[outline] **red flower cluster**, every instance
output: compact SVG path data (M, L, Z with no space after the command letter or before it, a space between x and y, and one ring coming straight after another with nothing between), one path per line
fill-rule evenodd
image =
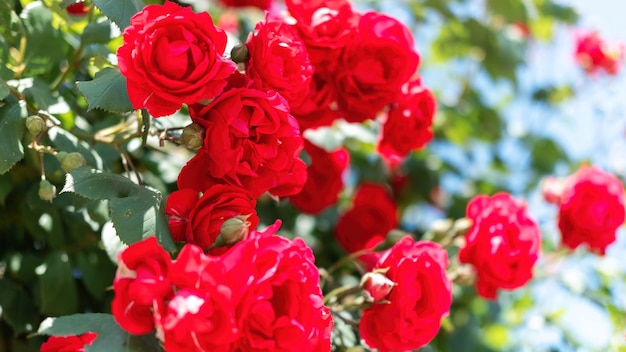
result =
M98 335L97 333L89 332L84 334L76 336L68 336L64 337L54 336L50 337L45 343L43 343L40 349L40 352L85 352L85 345L90 345L94 342Z
M404 237L390 249L383 252L374 269L380 272L385 272L385 276L396 284L389 290L383 303L375 303L369 308L364 309L360 324L360 334L364 341L371 347L383 352L416 350L429 343L437 334L441 325L441 319L449 313L452 300L452 283L446 275L446 269L448 265L448 257L446 251L436 243L425 241L415 242L411 237Z
M490 197L482 195L471 200L467 207L467 218L471 219L473 224L466 234L466 243L459 253L459 260L463 263L472 264L476 270L477 278L476 286L479 295L488 299L496 299L498 289L513 289L523 286L532 278L532 270L540 251L541 238L537 224L527 214L525 204L505 193L500 193Z
M331 124L334 119L342 116L349 121L358 122L374 118L384 107L397 102L401 97L401 86L407 83L416 70L419 62L419 56L415 50L413 38L408 28L393 18L374 12L362 14L353 11L348 0L317 0L313 1L287 0L286 6L296 23L295 25L306 48L315 71L312 83L308 89L312 92L302 103L293 105L294 116L300 121L302 128L311 128Z
M164 344L166 351L265 351L292 350L297 345L299 350L310 352L330 350L330 333L333 325L329 310L323 305L318 273L311 249L300 239L290 240L274 235L281 223L277 222L263 233L253 231L248 238L236 244L222 256L207 256L199 246L187 244L174 262L153 237L134 244L120 254L118 271L114 283L115 296L112 307L113 315L122 328L134 334L146 334L156 330L156 335Z
M574 249L584 243L591 249L595 250L601 254L605 253L607 247L614 242L616 238L615 234L617 229L623 225L625 219L624 196L624 186L616 177L595 167L582 166L576 173L565 179L560 198L559 220L558 225L562 235L562 241L567 247Z
M590 32L580 33L577 38L575 54L576 60L586 72L592 74L602 70L609 74L614 75L618 73L623 59L625 55L625 48L623 44L619 43L610 43L603 39L595 30Z
M389 231L397 227L397 208L386 189L382 186L374 184L365 183L361 185L355 194L352 208L341 215L337 223L335 230L335 234L336 238L343 248L350 253L365 249L373 249L375 246L384 241Z
M329 153L325 150L305 140L304 149L310 159L310 164L307 168L307 180L302 190L299 194L290 197L292 204L301 211L310 214L317 214L332 205L336 204L339 194L343 188L342 176L349 162L349 154L345 149L341 148Z

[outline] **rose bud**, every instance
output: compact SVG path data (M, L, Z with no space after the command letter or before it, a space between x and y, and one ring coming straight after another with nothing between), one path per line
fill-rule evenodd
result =
M564 181L555 177L548 177L541 182L541 187L544 199L549 203L554 204L560 204L561 200L565 186Z
M362 287L366 300L374 303L383 301L388 295L396 284L396 283L392 281L386 276L383 274L388 270L376 270L373 272L369 272L364 275L361 280L360 286Z
M236 243L247 238L250 230L251 223L247 219L252 215L250 214L246 215L241 215L225 220L220 229L220 234L217 238L214 244L207 249L208 250L218 247L228 246Z
M52 202L52 201L56 196L56 187L47 180L46 179L42 179L40 183L38 194L41 200Z
M81 153L77 152L71 152L66 155L61 161L61 166L66 172L70 172L72 170L76 168L81 167L86 165L86 161L84 157Z
M204 130L199 124L192 123L184 128L181 135L181 141L184 146L190 149L195 150L199 148L203 145L204 135Z
M40 134L46 127L46 124L44 120L40 117L36 115L32 115L27 118L25 123L27 129L31 135L36 136Z

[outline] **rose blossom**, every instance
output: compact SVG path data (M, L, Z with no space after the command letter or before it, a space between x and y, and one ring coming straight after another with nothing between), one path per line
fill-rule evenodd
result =
M434 116L436 103L433 95L428 89L422 86L419 80L408 82L403 88L402 95L396 104L393 105L387 113L382 121L382 132L377 147L380 154L388 160L395 161L399 161L409 154L410 151L419 149L425 146L433 137L432 125Z
M483 195L476 197L470 201L467 207L467 218L471 219L473 224L465 235L466 242L459 252L459 258L462 263L472 264L476 270L477 276L476 286L479 295L488 299L495 299L497 295L497 289L504 289L511 290L525 285L533 276L532 270L540 251L541 238L537 224L527 214L525 204L506 193L499 193L491 197Z
M236 244L220 258L226 269L233 289L234 298L240 302L237 306L237 316L241 337L237 342L237 351L291 351L295 349L304 352L325 352L330 350L330 334L333 325L329 310L323 304L323 298L319 284L319 275L311 249L299 238L292 240L273 235L281 224L277 223L263 232L254 232L247 239Z
M335 80L337 88L339 108L344 112L347 120L353 122L361 122L367 119L374 118L381 109L399 99L402 85L406 83L415 72L419 62L419 55L414 49L414 40L410 31L406 26L395 19L379 13L371 12L364 14L360 17L357 34L348 44L343 51L336 74Z
M360 186L355 195L352 208L340 215L335 230L335 236L339 243L346 251L350 253L365 249L371 249L385 240L388 232L397 226L397 209L395 204L386 190L380 185L365 183Z
M231 86L207 106L196 104L191 106L190 113L192 120L206 130L203 146L181 171L178 180L178 189L191 188L201 191L215 184L230 184L244 188L256 198L267 191L278 197L291 195L300 191L306 179L306 165L298 157L303 143L296 120L290 114L285 100L278 94L272 91L265 92L251 87L251 81L241 74L236 74L231 79Z
M584 243L601 254L605 253L607 246L616 240L615 232L625 221L624 196L624 188L621 182L614 176L594 167L582 166L577 172L565 180L565 186L562 194L559 212L559 228L561 232L563 243L568 247L573 249Z
M171 259L169 255L158 243L155 237L150 237L130 246L119 254L118 267L114 281L114 288L115 296L112 303L112 312L116 320L123 329L133 334L143 334L151 332L155 328L153 315L160 312L163 307L163 302L173 293L169 274L171 263Z
M331 81L325 79L315 71L312 78L308 93L299 105L291 107L291 113L297 119L301 131L308 129L312 129L323 126L331 126L333 122L341 117L341 113L336 106L336 93L335 88Z
M120 71L127 79L128 95L133 106L137 109L145 107L153 116L158 117L172 114L184 104L190 104L213 98L219 94L225 86L227 77L235 71L235 64L223 57L227 40L226 34L214 25L209 13L194 13L189 7L182 7L172 2L167 2L163 5L148 5L130 19L130 26L123 31L124 44L117 51L118 62Z
M613 43L609 43L604 39L595 31L580 33L577 38L575 57L577 61L587 73L592 74L600 70L604 70L608 74L614 75L618 73L625 53L625 49L623 44Z
M226 6L231 7L254 7L258 8L262 10L268 10L271 6L272 0L220 0L220 2Z
M195 244L206 250L215 244L223 224L227 220L238 217L245 220L251 230L255 228L259 221L255 211L256 201L248 191L240 187L229 185L213 185L200 194L194 189L186 188L173 192L168 198L166 204L166 213L169 218L169 224L173 239L177 241L184 241Z
M58 336L53 336L49 338L46 342L41 345L40 352L85 352L85 345L90 345L94 342L98 335L97 333L92 332L88 332L77 336L68 336L64 337Z
M345 0L286 0L285 3L291 15L296 21L296 27L309 52L310 59L317 72L327 78L334 72L339 58L343 49L352 39L357 32L358 14L353 12L349 1Z
M176 286L179 291L169 301L167 311L163 316L161 322L162 332L161 336L167 351L230 351L233 343L238 337L235 314L235 303L224 266L219 258L205 255L200 247L193 245L185 245L171 267L172 284Z
M349 161L349 154L345 149L341 148L330 153L305 139L304 149L311 161L310 165L307 168L307 179L301 192L296 195L290 197L292 204L302 212L310 214L316 214L322 211L328 207L337 203L339 195L344 186L342 180L342 176L348 165ZM320 192L323 188L324 192Z
M260 88L267 88L272 89L281 94L287 101L290 106L298 105L307 95L313 71L307 50L294 27L280 20L271 20L266 18L265 22L259 22L256 26L255 31L250 35L246 44L249 52L249 59L246 64L246 70L248 74Z
M384 303L375 303L369 308L364 309L360 324L360 335L367 345L382 352L416 350L430 342L437 334L440 328L442 318L449 313L452 300L452 284L445 274L448 261L447 252L438 244L426 241L415 241L408 236L403 238L390 249L384 252L376 265L376 269L387 269L385 276L397 285L392 287Z

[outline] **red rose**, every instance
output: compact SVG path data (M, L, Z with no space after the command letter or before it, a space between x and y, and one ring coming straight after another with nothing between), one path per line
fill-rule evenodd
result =
M286 99L290 106L298 105L307 95L313 71L306 48L295 29L290 25L282 21L266 19L266 22L258 22L254 32L249 37L246 45L249 53L249 59L246 64L246 70L249 76L262 88L269 88L279 93Z
M230 300L230 290L222 285L224 292L219 291L220 285L216 283L216 287L208 291L201 291L184 289L180 291L170 300L166 314L163 318L162 323L164 334L164 340L165 350L169 352L208 351L230 351L230 344L237 338L237 330Z
M93 332L89 332L76 336L69 336L65 337L53 336L51 337L44 343L41 346L40 352L85 352L85 345L91 345L96 338L97 338L98 334Z
M383 253L376 266L377 269L387 269L386 277L395 283L384 303L374 303L370 308L364 309L360 324L360 335L367 345L382 352L416 350L429 343L437 334L440 328L442 318L449 313L452 300L452 284L445 274L448 261L447 252L436 243L425 241L415 242L411 237L404 237L391 248Z
M357 35L346 46L341 58L335 77L337 87L339 108L344 112L347 120L353 122L361 122L367 119L374 118L382 108L398 100L401 94L401 88L416 71L419 61L419 56L414 49L414 41L410 31L406 26L395 19L375 12L369 12L360 17Z
M185 241L199 246L205 250L215 244L224 222L232 218L238 217L245 220L251 230L257 227L259 220L255 211L256 201L248 191L237 186L225 185L213 185L200 195L198 191L189 188L181 189L172 193L168 198L166 204L166 213L169 218L170 230L175 241Z
M346 251L351 253L364 249L371 249L380 243L384 241L389 231L397 227L397 209L395 204L386 190L382 186L373 184L362 184L356 192L354 199L352 208L344 213L340 215L338 222L335 229L335 235L339 243Z
M256 7L262 10L268 10L271 6L272 0L220 0L223 5L231 7Z
M433 137L432 125L435 111L435 101L434 97L430 91L422 86L419 80L408 82L403 88L403 93L397 104L394 104L386 115L382 122L382 132L377 147L380 154L388 160L394 161L398 162L410 153L410 151L419 149L425 146Z
M299 192L306 179L306 166L298 157L303 143L296 120L289 113L287 104L280 95L272 91L267 92L250 88L250 81L239 75L233 78L233 88L226 91L207 106L197 104L191 106L190 114L193 121L205 128L206 132L203 146L181 171L178 180L178 188L192 188L198 190L204 190L215 184L230 184L245 188L256 198L267 191L276 196L282 197Z
M358 15L353 13L350 2L346 0L285 0L286 5L290 13L297 21L296 26L308 50L311 62L315 67L317 73L327 77L334 71L343 49L351 40L357 31Z
M459 258L462 263L473 264L477 274L477 290L479 295L488 299L496 299L497 289L504 289L511 290L522 286L528 282L533 276L532 270L540 252L541 237L537 224L528 216L524 203L517 200L507 193L500 193L490 197L482 195L471 200L467 207L467 217L474 222L465 236L466 240L465 246L459 251Z
M90 6L86 6L85 2L83 1L79 1L81 2L76 2L67 6L66 9L67 13L77 16L82 16L86 15L89 11L90 10Z
M580 33L577 39L575 55L578 62L587 73L594 73L600 70L604 70L608 74L614 75L619 72L620 66L625 54L625 49L623 44L614 43L610 43L605 40L596 32Z
M341 114L336 105L336 93L334 85L329 81L322 78L322 76L315 72L311 81L309 92L304 99L299 105L291 107L291 112L298 122L301 130L312 129L323 126L328 126L332 125L334 121L340 118Z
M595 167L589 167L583 166L574 174L565 180L565 187L563 191L559 213L559 227L562 234L563 243L568 247L574 249L585 242L589 248L596 250L601 254L605 253L607 246L616 241L615 232L625 221L624 196L624 188L620 180L610 174L606 173Z
M307 179L301 192L296 195L290 197L292 204L302 212L312 214L317 214L328 207L337 203L339 194L343 188L342 176L348 165L349 161L349 155L347 151L342 148L330 153L306 140L305 139L304 149L312 162L307 168ZM324 192L320 192L323 188Z
M149 5L131 18L130 26L126 28L123 34L124 44L117 50L118 62L121 73L127 78L127 87L130 100L136 109L145 107L153 116L158 117L172 114L184 104L190 104L216 97L226 85L226 80L235 69L235 64L223 57L227 39L226 34L214 25L208 13L194 13L189 7L182 7L172 2L167 2L163 5Z
M153 314L163 309L163 302L173 293L169 275L171 263L171 259L169 255L158 243L155 237L150 237L142 241L135 243L120 253L118 260L118 268L114 282L115 297L112 303L112 312L116 320L123 329L133 334L143 334L151 332L155 328Z
M296 349L303 352L325 352L330 350L330 333L333 325L329 310L323 304L323 299L319 283L319 275L311 249L299 237L292 241L282 237L273 235L280 223L261 233L255 232L247 239L236 244L219 258L226 268L233 290L233 295L238 302L237 315L241 337L236 346L238 351L292 351Z

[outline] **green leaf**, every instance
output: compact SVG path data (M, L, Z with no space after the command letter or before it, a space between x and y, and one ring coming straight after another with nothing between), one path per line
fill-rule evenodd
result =
M111 23L107 20L99 22L92 22L87 25L81 35L81 40L84 44L88 44L97 43L104 44L108 43L111 39Z
M144 3L140 0L127 0L123 1L115 0L93 0L94 5L106 16L119 27L122 31L130 25L130 18L144 8Z
M113 281L116 268L110 260L105 252L99 249L95 250L85 251L77 253L77 266L82 274L82 280L91 295L98 299L102 299L107 289Z
M71 192L76 193L86 198L98 200L119 198L128 196L141 187L123 176L92 169L86 166L71 170L66 177L66 183L60 193Z
M0 314L5 321L13 328L16 334L33 331L39 319L38 313L36 311L33 303L28 293L20 286L7 279L0 279Z
M42 322L38 330L39 334L58 336L64 336L79 335L88 332L94 332L99 335L94 342L89 346L85 346L85 351L94 352L107 352L111 351L134 352L161 351L162 349L153 334L134 336L121 329L112 315L99 313L91 313L87 314L77 314L55 318L48 318Z
M134 110L127 93L126 82L126 78L117 69L111 68L105 68L97 73L95 78L91 81L77 82L77 86L82 95L86 98L89 110L94 109L99 109L116 113L125 113Z
M46 73L56 64L65 57L68 48L68 44L63 38L63 32L57 29L52 25L53 19L52 11L45 6L42 2L36 1L28 4L20 14L26 28L27 36L27 43L25 55L25 61L27 65L27 69L32 73Z
M127 244L131 244L139 241L145 238L155 235L161 244L168 250L175 248L173 243L164 211L164 202L160 193L147 188L142 188L127 198L110 199L111 217L118 235L123 242Z
M82 167L73 170L67 174L65 186L60 193L73 192L90 199L108 199L112 220L118 235L124 243L131 244L147 237L155 235L165 249L171 251L175 250L175 246L171 238L165 212L163 196L157 191L147 187L138 185L123 176L95 170L88 167Z
M7 97L10 93L10 92L9 88L4 80L0 79L0 100L1 100ZM0 62L2 61L1 59Z
M21 142L21 138L24 134L25 124L23 117L23 109L16 100L1 107L0 108L0 174L3 174L10 170L14 165L24 157L24 150Z
M75 280L72 275L72 267L67 254L59 251L56 251L49 254L44 263L37 267L36 272L39 276L39 288L40 310L43 314L55 316L70 314L75 313L78 309L78 292Z

